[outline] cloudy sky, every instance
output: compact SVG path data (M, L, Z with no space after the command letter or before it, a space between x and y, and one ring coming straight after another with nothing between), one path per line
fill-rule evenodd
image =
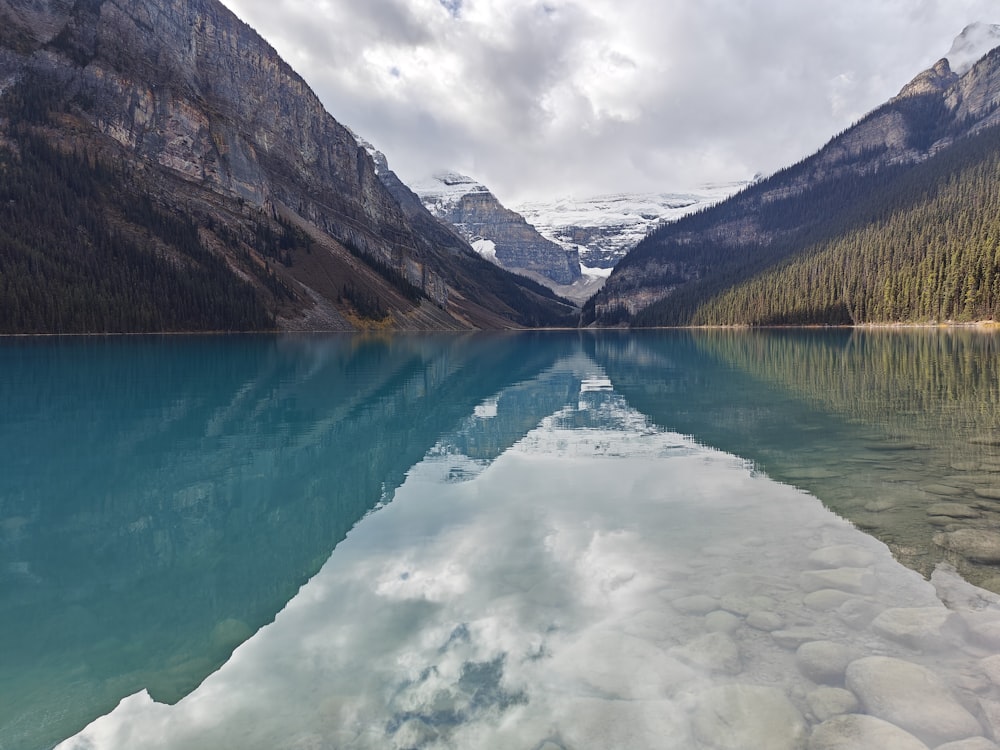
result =
M444 167L457 170L483 181L505 202L621 191L673 191L770 172L809 154L943 56L962 27L973 21L1000 22L997 0L223 0L231 9L263 35L314 89L332 115L380 148L403 181L411 182Z

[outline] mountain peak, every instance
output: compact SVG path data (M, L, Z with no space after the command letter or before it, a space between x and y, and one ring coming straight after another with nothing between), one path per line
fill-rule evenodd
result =
M440 214L449 210L460 202L465 195L472 194L486 194L490 192L485 186L474 179L460 173L448 170L439 170L430 177L411 183L411 187L420 197L425 204L436 206L436 209L431 209L432 213Z
M946 57L950 63L951 68L957 75L962 75L970 69L981 57L994 48L1000 45L1000 25L977 22L966 26L963 30L955 39Z
M900 99L929 93L942 92L960 77L951 68L948 58L942 58L930 68L919 74L905 86L901 90L895 99Z

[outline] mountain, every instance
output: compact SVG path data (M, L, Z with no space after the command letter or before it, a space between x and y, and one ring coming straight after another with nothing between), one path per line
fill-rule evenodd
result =
M1000 25L994 24L974 23L967 26L954 41L952 46L946 56L951 68L956 74L961 75L968 71L981 57L1000 44Z
M547 290L499 272L460 242L442 242L436 222L413 206L403 207L378 177L370 157L321 104L307 85L260 36L215 0L0 0L0 332L86 332L188 330L349 330L376 326L401 329L464 329L566 324L574 310Z
M745 186L746 182L702 186L694 191L678 193L626 193L602 195L585 198L566 197L551 201L537 201L521 204L514 207L544 237L565 247L577 249L585 272L610 271L618 261L650 231L661 223L674 220L722 200Z
M559 288L571 285L581 278L580 261L576 248L566 248L545 238L519 214L505 207L485 186L466 176L452 172L441 172L412 186L423 203L432 214L457 228L480 254L508 270L527 275Z
M824 323L850 323L976 319L1000 316L1000 298L992 280L1000 275L992 233L1000 230L997 224L998 189L994 161L1000 121L1000 51L993 50L959 75L944 58L903 87L899 94L830 141L814 155L746 188L724 202L657 229L637 245L616 267L603 289L586 304L584 321L610 325L628 322L638 325Z

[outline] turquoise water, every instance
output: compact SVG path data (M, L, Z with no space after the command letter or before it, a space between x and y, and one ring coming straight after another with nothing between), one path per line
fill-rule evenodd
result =
M179 337L0 341L0 447L0 748L126 748L751 747L829 747L853 733L902 732L925 748L992 733L1000 713L990 657L1000 645L995 559L1000 459L997 338L977 333L672 332L643 335L570 333L409 337ZM939 709L930 720L903 714L910 668L928 670L939 690L916 698ZM900 676L895 684L880 684L870 672Z

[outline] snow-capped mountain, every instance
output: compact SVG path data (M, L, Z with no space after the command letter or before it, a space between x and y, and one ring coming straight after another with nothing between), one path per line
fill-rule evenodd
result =
M581 278L580 263L576 248L553 242L539 234L521 215L507 208L483 185L470 177L449 171L440 171L428 179L411 184L411 188L420 198L424 205L432 214L456 227L480 254L508 270L530 276L554 289L572 285Z
M955 40L946 56L952 71L961 76L970 69L974 63L991 50L1000 45L1000 25L978 22L966 26Z
M626 193L603 195L579 199L570 197L544 202L532 202L519 205L515 209L545 237L565 247L577 249L585 272L607 273L629 249L643 239L648 231L663 222L671 221L720 201L746 186L750 181L737 182L703 186L693 191L670 193Z
M453 211L459 204L464 196L470 194L486 194L490 192L487 187L470 177L451 171L437 171L433 176L417 182L411 183L410 187L420 196L423 203L436 215L442 215Z

